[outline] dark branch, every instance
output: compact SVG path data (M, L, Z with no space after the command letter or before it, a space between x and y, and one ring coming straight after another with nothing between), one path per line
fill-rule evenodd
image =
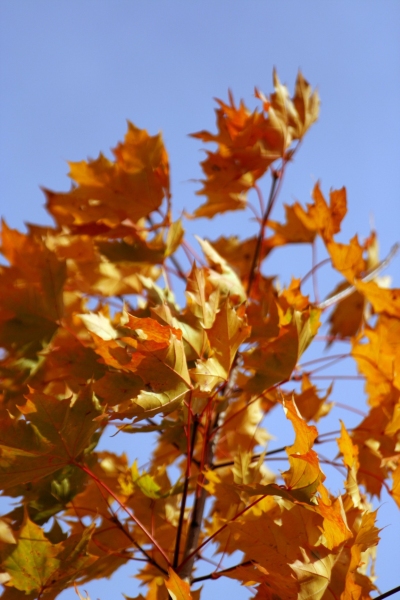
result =
M176 542L173 563L173 568L176 569L179 563L179 557L180 545L182 533L187 497L189 484L190 470L190 466L193 458L193 454L199 421L198 418L195 418L193 425L189 452L187 458L188 466L185 477L184 486L181 503L178 527L176 537Z
M400 586L397 586L397 587L382 594L373 599L374 600L382 600L398 592L400 592Z
M279 179L279 175L276 171L272 171L272 182L267 206L264 214L259 233L253 258L252 263L249 274L249 279L247 289L247 296L250 297L251 293L252 286L255 278L258 267L265 228L274 203L276 197L275 192L277 183Z

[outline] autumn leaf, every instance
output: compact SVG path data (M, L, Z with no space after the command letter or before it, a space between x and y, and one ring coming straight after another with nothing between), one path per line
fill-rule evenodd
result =
M247 389L252 393L260 393L277 383L287 380L290 376L297 363L299 345L298 330L296 324L292 321L287 325L281 326L277 337L271 340L266 339L262 341L259 348L252 349L244 354L244 366L255 372L246 385Z
M302 419L294 402L292 401L284 401L283 405L287 418L291 421L295 431L296 436L294 444L286 449L290 465L290 469L282 474L285 481L286 486L294 496L300 500L310 502L325 479L325 476L320 467L318 457L316 452L312 450L312 446L318 434L317 430L314 426L310 426Z
M172 599L173 600L193 600L190 592L190 587L188 583L184 581L171 569L169 569L169 578L165 580L165 584Z
M80 393L77 398L60 400L32 390L23 406L19 407L25 418L19 420L4 416L0 429L0 447L3 454L0 468L0 484L3 489L33 481L56 471L78 458L88 445L98 425L94 419L101 414L89 386Z
M287 205L284 205L286 217L286 223L284 224L269 220L267 224L275 233L274 235L266 239L265 244L270 248L283 245L290 243L311 243L314 241L316 234L316 230L312 227L306 225L311 225L304 217L304 210L300 204L297 202L291 206Z
M354 445L349 435L343 422L341 420L341 437L337 439L339 448L343 456L343 461L346 466L350 469L354 467L357 470L359 466L358 455L359 454L358 447Z
M247 199L246 194L276 159L284 157L293 140L301 138L313 122L317 119L319 102L318 96L299 73L296 85L295 95L292 102L287 88L281 84L275 71L274 82L275 93L268 99L256 89L256 95L262 102L262 111L250 112L243 102L236 106L232 94L229 94L229 104L217 100L219 107L216 111L218 132L214 134L204 131L191 135L206 142L216 142L219 149L215 152L207 152L207 158L201 163L206 179L202 180L203 186L197 194L207 196L207 201L195 211L194 216L211 218L217 214L230 210L245 209Z
M276 234L266 240L266 246L272 247L290 243L313 243L316 233L320 234L327 245L333 241L333 236L340 231L340 225L347 211L347 201L345 188L338 190L331 190L329 197L329 205L321 191L319 183L314 186L312 194L314 204L307 204L307 211L297 202L291 206L285 206L286 218L287 223L283 224L272 221L268 221L268 226L275 231Z
M97 159L70 164L70 177L77 185L69 193L55 193L46 190L47 208L60 226L70 226L102 222L111 227L115 227L128 219L135 223L155 210L161 205L163 198L169 196L169 168L167 155L160 135L152 136L128 122L128 130L124 141L113 150L115 161L111 161L101 154Z
M333 407L333 403L328 403L327 400L332 390L332 386L329 387L325 395L320 396L317 387L311 383L309 376L304 373L301 382L301 392L299 393L292 391L288 393L284 393L284 398L289 400L294 399L296 405L303 419L306 421L314 420L316 423L321 418L328 414Z
M49 341L57 328L57 324L63 315L63 298L62 291L66 275L65 262L59 260L55 254L47 249L42 240L35 239L11 229L3 222L2 227L2 253L10 263L10 267L0 267L0 280L2 291L0 302L0 343L3 348L12 348L30 346L30 352L38 352L42 347L42 343Z
M361 293L356 291L337 303L329 318L330 328L328 334L330 340L327 345L330 346L335 338L344 339L356 336L362 325L364 316L365 304L365 299ZM344 281L334 289L331 295L334 296L347 288L348 284Z
M35 524L25 516L23 525L17 533L18 543L7 550L3 551L3 566L11 576L11 580L8 584L28 594L34 592L41 594L48 589L55 588L60 591L75 578L80 569L95 559L86 553L87 544L94 528L88 528L79 539L74 538L65 543L53 544L46 537L41 527Z
M387 315L399 318L400 316L400 289L385 289L378 286L376 282L373 281L367 282L360 281L355 283L357 290L365 296L367 300L371 303L373 308L376 313L386 313Z

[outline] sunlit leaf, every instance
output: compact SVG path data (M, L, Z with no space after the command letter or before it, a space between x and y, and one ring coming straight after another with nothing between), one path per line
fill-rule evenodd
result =
M173 600L192 600L192 596L190 592L190 587L188 583L184 581L171 569L169 569L169 578L165 580L165 584L172 599Z

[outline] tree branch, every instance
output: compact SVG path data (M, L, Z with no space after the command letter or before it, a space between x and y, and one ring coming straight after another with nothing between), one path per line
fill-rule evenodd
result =
M191 519L188 530L183 561L180 566L179 570L179 574L182 579L190 582L200 534L207 495L207 490L201 485L204 480L204 476L201 472L199 476ZM210 442L211 434L218 424L218 413L210 423L204 439L205 449L203 465L209 465L213 462L214 448L214 444Z
M176 537L175 549L173 563L173 568L176 569L179 563L179 555L180 547L186 503L187 498L192 458L199 421L196 417L193 424L191 439L190 440L190 448L188 448L187 462L187 466L184 485L184 488L182 496L178 526ZM190 409L189 414L190 416Z
M192 583L195 583L211 579L217 579L220 577L225 575L226 573L231 572L240 567L250 566L254 564L254 561L250 560L243 562L223 570L216 572L218 571L213 571L213 572L203 576L198 577L193 579Z
M275 193L278 180L279 180L279 176L276 171L272 171L272 180L270 192L266 209L264 213L257 241L249 274L249 279L247 289L247 297L250 297L252 287L258 266L259 262L262 243L264 236L265 227L273 206L276 195Z
M400 592L400 586L397 586L397 587L382 594L374 598L373 600L383 600L388 597L398 592Z

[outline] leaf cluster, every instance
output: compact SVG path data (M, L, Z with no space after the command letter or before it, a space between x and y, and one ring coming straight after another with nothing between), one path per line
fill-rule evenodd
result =
M203 177L198 195L205 199L190 218L208 217L249 208L256 214L259 232L248 239L223 236L213 241L198 238L202 257L194 260L181 219L172 219L168 156L161 135L152 136L130 123L124 141L113 150L113 157L70 163L70 192L44 191L54 226L28 225L26 234L2 225L1 251L8 264L0 266L0 381L0 483L4 495L16 499L14 508L0 519L1 581L4 600L52 599L69 586L112 575L123 563L137 564L136 577L143 583L147 600L201 598L200 582L226 576L247 586L257 600L368 599L375 589L372 563L379 534L369 500L385 487L400 507L400 291L382 285L375 233L362 244L355 235L347 244L336 241L347 209L346 189L331 190L328 201L316 183L310 203L287 205L285 223L271 219L285 172L308 130L318 118L319 97L299 73L293 97L274 72L274 92L268 97L256 89L259 109L218 101L216 133L201 131L193 137L215 145L202 163ZM322 441L315 424L329 414L331 386L320 391L300 359L325 323L329 327L328 344L344 341L364 381L369 414L351 431L341 424L336 460L344 472L342 495L331 494L316 445ZM304 278L282 287L268 271L268 257L284 246L313 245L322 240L331 266L343 280L325 301L311 300L304 292ZM97 449L98 441L111 431L127 437L145 433L156 443L145 470L123 455ZM294 443L286 445L287 469L279 474L270 469L268 417L272 411L283 411L294 432ZM172 290L177 278L185 283L184 307L179 306ZM265 202L259 181L269 178L272 187ZM213 572L202 574L212 551L216 556ZM260 201L257 209L249 201L250 191Z

